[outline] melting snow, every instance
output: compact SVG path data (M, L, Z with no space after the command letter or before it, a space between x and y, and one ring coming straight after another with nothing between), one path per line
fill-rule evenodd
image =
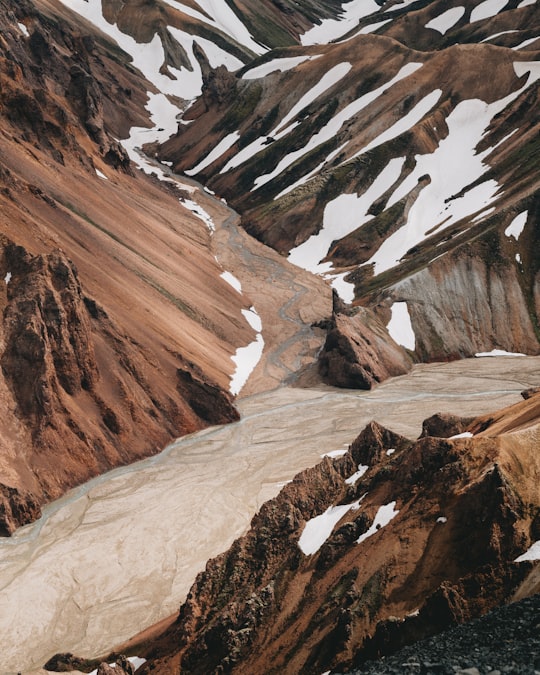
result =
M359 19L374 13L380 11L380 6L373 0L354 0L351 2L345 3L342 8L342 15L337 19L326 19L322 21L320 25L316 25L300 37L302 45L326 44L341 37L357 26Z
M205 211L201 205L196 202L192 200L188 200L184 199L181 202L184 206L198 217L205 223L207 227L210 232L215 232L215 226L212 217Z
M495 357L500 356L517 357L526 356L522 353L513 353L498 349L494 349L489 352L476 353L474 357Z
M241 283L234 275L227 271L224 271L220 276L239 293L242 294L242 288Z
M294 68L304 62L318 58L319 55L306 55L302 56L282 58L277 58L250 69L243 74L242 79L255 79L260 78L277 71L284 72Z
M225 153L240 137L239 131L236 131L229 134L218 143L205 158L200 161L196 166L189 170L185 170L185 174L191 176L196 174L211 164Z
M321 457L325 457L327 456L331 458L336 458L345 455L348 451L348 445L346 448L327 452L322 455L321 456Z
M416 104L409 112L374 139L352 157L353 158L357 157L393 139L407 131L421 121L424 116L431 110L438 101L443 91L437 88Z
M390 321L386 327L390 335L396 343L412 351L415 349L415 334L413 329L407 304L406 302L397 302L392 304L391 311L392 315Z
M471 10L470 21L472 23L481 20L489 18L497 14L507 5L509 0L485 0Z
M230 385L230 391L233 395L237 395L241 390L261 358L264 347L264 340L260 331L262 330L262 322L254 307L249 310L242 310L242 313L252 328L258 332L255 340L248 345L237 349L236 354L231 358L236 365L236 370L232 377Z
M370 466L364 465L358 465L358 470L348 478L345 481L346 484L355 485L358 480L366 473Z
M465 8L461 6L451 8L429 21L425 26L427 28L431 28L438 31L443 35L459 21L465 12Z
M531 561L540 560L540 540L532 544L530 548L522 555L515 559L515 562L519 562L531 560Z
M348 511L352 509L357 510L362 499L362 498L350 504L329 507L326 512L307 521L298 542L299 547L305 555L312 555L317 552L330 536L335 526Z
M373 218L368 212L371 205L383 194L388 190L399 177L406 158L402 157L392 159L370 186L362 195L350 194L344 194L329 202L325 208L323 220L323 227L318 234L311 236L306 242L291 250L288 257L289 261L309 271L320 273L328 272L331 267L331 263L319 264L320 260L325 257L332 242L345 236Z
M29 37L29 32L25 24L20 22L17 24L22 33L27 37Z
M388 504L381 506L378 510L374 520L370 528L357 539L356 543L361 543L374 534L381 528L387 525L399 512L399 510L394 510L397 501L393 501Z
M514 218L510 224L505 230L504 234L508 237L513 237L517 242L525 226L527 220L528 212L524 211Z

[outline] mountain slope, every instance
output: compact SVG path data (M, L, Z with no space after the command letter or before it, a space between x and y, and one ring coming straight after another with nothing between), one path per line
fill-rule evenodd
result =
M212 672L319 673L332 668L340 671L479 615L513 597L520 587L536 592L527 580L537 564L523 554L539 536L538 465L537 447L540 399L538 395L494 415L479 419L469 424L470 432L449 439L428 436L412 442L374 423L367 426L341 459L325 459L318 466L301 473L255 516L248 534L236 541L228 552L211 561L196 580L174 626L143 652L150 660L141 673L208 673Z
M234 365L230 358L238 346L253 341L254 332L242 315L252 304L227 283L210 247L209 228L191 209L189 193L136 172L116 138L128 136L130 126L150 125L144 106L150 85L130 66L128 56L57 3L0 3L2 25L0 70L2 138L0 179L2 307L1 397L4 405L0 529L3 535L39 515L39 505L62 494L66 489L112 467L159 451L169 440L202 427L238 419L228 389Z
M527 353L538 353L538 261L535 255L538 206L538 165L536 161L538 132L538 15L534 3L476 3L469 9L437 2L388 3L357 21L341 21L342 26L356 25L347 38L333 44L318 44L302 35L304 45L268 52L231 77L207 79L202 97L189 109L176 135L160 147L159 157L207 183L241 212L246 229L300 266L328 277L346 301L371 306L387 324L394 302L406 302L416 339L415 352L420 359L457 358L496 348ZM322 22L319 41L333 31Z

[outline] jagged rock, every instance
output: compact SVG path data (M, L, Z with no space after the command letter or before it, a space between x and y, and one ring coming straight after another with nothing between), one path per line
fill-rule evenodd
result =
M328 333L325 345L319 357L319 371L326 382L335 386L350 388L369 389L376 383L381 382L389 377L404 374L412 367L412 360L401 346L394 342L382 324L368 308L359 308L353 316L334 314L332 326Z
M532 387L521 392L521 396L526 400L540 393L540 387Z
M468 426L476 418L461 417L447 413L437 413L423 421L421 438L432 436L442 438L447 438L464 432Z
M0 536L9 536L22 524L37 520L41 515L41 507L37 496L32 494L0 483Z
M345 669L392 652L406 644L472 618L509 599L527 577L532 564L515 565L514 559L529 546L537 529L535 517L540 511L536 486L539 477L535 438L540 418L538 414L516 440L516 432L494 438L490 429L477 437L448 440L429 436L413 443L375 424L369 425L351 447L347 457L333 462L327 457L322 464L298 475L276 498L263 506L246 535L235 542L229 552L211 560L192 588L174 626L160 638L161 658L148 661L146 673L167 674L173 662L185 673L230 672L295 673ZM339 504L351 504L317 552L305 556L297 544L305 522ZM352 489L343 481L359 461L371 463L371 469ZM393 513L376 527L382 508ZM383 450L390 443L396 450L389 456ZM511 407L505 414L518 418Z

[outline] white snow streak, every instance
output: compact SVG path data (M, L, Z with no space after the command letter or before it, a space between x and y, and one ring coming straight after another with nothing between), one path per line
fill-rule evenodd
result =
M540 560L540 540L532 544L530 548L526 552L515 559L515 562L530 561Z
M198 173L207 167L224 154L240 137L239 131L236 131L229 134L224 138L212 149L208 155L204 158L193 168L185 171L185 174L191 176Z
M373 0L354 0L343 5L342 10L342 15L337 19L326 19L322 21L320 25L316 25L300 37L302 45L326 44L341 37L353 29L358 23L359 19L374 13L380 10L380 6Z
M430 28L438 31L443 35L459 21L465 12L465 8L461 6L451 8L429 21L425 26L426 28Z
M345 483L351 485L355 485L358 480L366 473L370 466L364 465L358 465L358 469L355 473L345 480Z
M378 510L374 520L369 529L356 540L356 543L360 544L361 543L374 534L380 529L388 524L399 512L399 510L394 510L397 501L393 501L388 504L381 506Z
M484 352L476 353L475 356L479 358L484 357L497 357L501 356L512 357L521 357L526 355L522 353L517 353L509 352L499 349L494 349L489 352Z
M508 237L513 237L517 242L526 224L528 215L528 211L524 211L515 217L510 224L505 230L504 234Z
M242 310L242 313L249 324L257 332L256 339L247 346L238 348L235 355L230 357L236 365L236 369L232 377L230 385L230 392L234 395L238 395L258 363L262 355L264 347L264 340L260 331L262 330L262 322L254 307L249 310Z
M350 509L358 509L361 499L351 504L342 505L329 507L324 513L307 521L297 544L305 555L312 555L318 551L332 533L336 525Z
M277 71L284 72L294 68L302 63L319 57L319 55L306 55L302 56L283 58L277 58L250 69L243 74L242 79L255 79L260 78Z
M391 307L391 319L387 326L387 330L394 341L398 344L412 351L415 349L415 334L412 325L408 307L406 302L394 302Z
M523 1L519 3L517 7L518 9L526 6L531 5L536 3L536 0L521 0Z
M334 240L343 238L374 217L367 212L371 205L394 184L399 177L405 157L393 158L363 194L343 194L328 203L325 208L323 218L323 226L319 233L310 237L307 241L290 251L288 260L298 266L315 273L322 273L329 272L331 268L331 263L320 263L320 260L326 256L330 246Z
M484 0L471 11L470 20L471 23L481 20L489 18L497 14L507 5L509 0Z
M21 32L27 37L29 37L29 32L25 24L20 22L17 23L19 24L17 24Z
M241 282L231 273L225 270L220 276L239 293L242 294L242 289Z

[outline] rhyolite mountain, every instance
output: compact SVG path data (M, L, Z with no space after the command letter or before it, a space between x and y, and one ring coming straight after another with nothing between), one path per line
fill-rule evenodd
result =
M235 349L252 341L255 332L242 316L252 303L227 283L210 244L211 233L190 206L191 193L164 179L164 168L194 177L240 212L243 228L300 267L329 279L336 293L316 328L328 331L318 370L327 383L362 388L407 371L415 360L449 360L495 349L530 354L540 353L539 170L539 12L535 0L338 2L329 0L124 0L0 0L0 248L1 306L0 534L6 534L39 516L41 505L100 472L157 452L173 437L238 418L229 388ZM515 560L539 537L538 394L516 407L484 420L431 420L422 439L412 441L371 423L343 456L302 473L256 515L249 532L199 576L172 629L145 649L145 672L285 672L312 672L349 667L538 588L538 564ZM446 439L468 428L473 437ZM315 533L326 522L326 539Z
M243 227L297 264L328 277L348 302L373 309L387 325L395 303L405 303L415 337L402 343L424 361L457 358L495 349L537 354L540 281L538 257L538 142L539 14L536 2L367 2L349 9L341 31L323 25L301 37L303 45L269 51L233 75L215 70L207 76L202 96L186 113L176 135L161 146L157 156L172 162L176 170L193 175L224 197L242 214ZM325 34L340 39L324 45Z

